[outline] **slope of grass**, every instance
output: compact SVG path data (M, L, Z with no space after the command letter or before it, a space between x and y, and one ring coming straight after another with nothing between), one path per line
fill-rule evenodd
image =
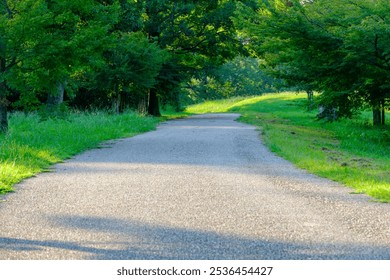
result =
M381 201L390 202L390 135L389 126L382 128L374 128L370 123L370 113L365 113L354 120L344 120L337 122L316 121L316 112L309 112L305 111L306 99L305 94L283 93L250 98L244 100L216 101L189 107L187 111L191 113L224 112L238 112L242 115L241 120L245 122L259 127L264 141L270 150L292 162L297 166L317 175L337 181L355 189L354 192L367 194Z
M242 97L235 97L235 98L219 100L211 101L207 101L203 103L192 105L186 108L185 112L192 114L214 113L226 112L231 108L240 104L241 101L245 102L246 99Z
M76 154L88 149L97 147L100 143L106 140L132 136L144 132L154 129L161 119L145 117L130 112L122 115L116 115L100 112L93 113L75 113L71 114L65 119L50 119L42 121L38 115L34 114L27 115L20 113L15 113L10 116L10 127L8 135L0 135L0 193L5 193L11 191L14 184L19 182L23 179L43 171L47 170L50 165L71 157Z

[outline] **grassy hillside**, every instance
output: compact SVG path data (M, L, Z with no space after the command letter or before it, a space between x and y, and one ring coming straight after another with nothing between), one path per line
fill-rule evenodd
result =
M372 127L369 112L363 114L355 120L344 120L332 123L316 120L316 111L310 112L305 111L306 99L305 94L283 93L244 99L237 99L208 102L188 107L186 112L193 113L230 112L238 112L242 114L242 121L259 127L264 142L272 151L292 162L297 166L310 172L342 183L354 189L352 192L365 193L383 202L390 202L390 133L389 126L380 129Z

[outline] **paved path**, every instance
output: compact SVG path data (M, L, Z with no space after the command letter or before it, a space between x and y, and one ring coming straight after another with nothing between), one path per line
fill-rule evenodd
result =
M119 141L107 148L89 151L55 167L55 172L43 174L25 181L17 187L17 192L6 197L6 202L0 204L0 259L390 259L390 204L372 203L367 196L350 194L351 190L326 180L320 179L295 168L289 163L271 154L262 144L254 127L233 121L239 116L232 114L195 116L191 118L164 123L156 131Z

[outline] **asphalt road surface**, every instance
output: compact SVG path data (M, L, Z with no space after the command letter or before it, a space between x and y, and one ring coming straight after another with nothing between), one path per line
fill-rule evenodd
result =
M255 128L235 121L238 115L232 114L197 115L187 119L165 122L155 131L115 142L102 149L88 151L64 163L56 165L53 172L41 174L18 185L15 193L7 195L0 205L0 259L167 259L303 259L390 259L390 204L374 203L367 196L352 194L352 190L330 181L318 178L294 167L288 162L270 153L263 145Z

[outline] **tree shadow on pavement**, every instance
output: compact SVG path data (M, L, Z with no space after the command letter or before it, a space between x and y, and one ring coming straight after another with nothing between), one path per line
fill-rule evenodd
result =
M298 243L248 238L240 236L223 235L205 231L178 228L149 224L135 221L129 222L122 220L83 216L58 216L50 218L54 226L64 227L64 230L78 231L81 236L86 236L79 241L47 240L32 240L0 237L0 259L25 259L29 252L34 252L33 257L27 259L53 259L51 253L54 249L61 259L130 260L219 260L224 259L239 260L243 259L252 260L305 260L312 259L316 260L325 259L390 259L390 248L350 243L351 244ZM103 234L112 236L111 240L98 242L88 240L87 236Z

